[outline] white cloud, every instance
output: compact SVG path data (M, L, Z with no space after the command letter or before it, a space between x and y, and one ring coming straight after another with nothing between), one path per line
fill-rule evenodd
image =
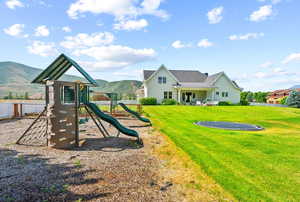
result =
M35 30L35 36L40 37L45 37L49 36L50 32L48 28L46 27L48 26L42 25L40 26L38 26Z
M114 40L114 35L109 32L101 32L99 33L93 33L89 35L89 34L84 33L80 33L74 36L69 36L65 37L65 40L60 43L61 46L68 49L75 49L89 47L101 45L106 45L111 44Z
M233 35L229 36L229 39L232 40L243 40L256 39L260 37L263 37L264 35L264 33L246 33L248 34L240 35Z
M220 23L223 18L222 15L224 9L221 5L221 7L215 8L208 12L207 15L208 19L210 24L215 24Z
M114 24L114 29L119 30L129 30L127 31L134 30L140 30L148 26L148 24L147 20L143 19L139 19L141 20L131 20L125 21L123 20L116 24Z
M271 61L266 61L266 62L260 65L260 67L265 68L271 67L273 64Z
M191 44L185 44L179 40L174 41L171 45L172 47L178 49L182 48L191 47Z
M268 74L263 72L257 72L257 74L256 72L254 76L257 78L264 78L268 77Z
M260 2L268 2L269 1L273 4L277 4L281 2L283 0L257 0Z
M24 7L23 3L21 1L17 0L7 0L6 2L6 6L11 9L15 9L17 7Z
M79 49L74 51L73 54L77 56L88 56L96 60L95 62L86 62L82 61L82 64L84 64L95 71L104 69L124 67L151 60L155 58L156 54L155 50L151 49L134 49L130 47L123 46L117 45L106 46L92 47L84 49Z
M286 76L290 76L296 74L293 72L289 72L279 67L277 68L275 68L271 71L273 72L256 72L254 75L255 78L259 79L266 78L270 78Z
M203 40L199 41L197 45L198 45L198 47L208 48L209 47L213 46L214 44L207 39L201 39Z
M166 11L159 9L160 5L163 0L143 0L142 2L139 0L111 0L107 1L91 0L77 0L76 2L72 3L67 11L67 13L71 18L75 19L84 13L89 12L95 14L99 14L104 13L112 15L116 17L116 19L134 18L140 15L152 15L160 17L164 19L168 18L168 14Z
M289 62L296 61L300 61L300 53L295 53L291 54L285 58L282 62L284 64L291 63Z
M28 51L33 54L39 55L44 57L53 55L57 54L58 51L57 50L55 47L55 43L49 42L51 43L47 43L40 41L33 41L31 45L27 47Z
M268 19L269 17L273 15L273 9L272 5L266 5L261 7L256 11L255 11L251 14L249 20L250 18L250 21L258 22L261 21Z
M65 26L61 28L63 29L62 30L65 32L71 32L72 30L69 26Z
M21 36L22 33L25 26L24 24L15 24L9 27L4 29L4 32L9 35L12 36Z

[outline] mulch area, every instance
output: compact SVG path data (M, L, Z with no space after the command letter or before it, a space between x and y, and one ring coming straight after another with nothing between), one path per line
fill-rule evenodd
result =
M163 177L161 160L152 154L151 149L157 142L151 134L151 127L143 127L145 123L132 119L120 119L120 122L126 126L138 131L144 142L144 148L135 143L135 139L122 135L118 138L103 138L97 128L91 120L87 123L81 126L81 138L87 140L82 147L69 150L61 150L44 147L39 147L19 145L14 144L33 119L23 118L25 119L4 120L0 122L0 201L117 201L179 201L181 197L176 195L175 185L171 181L166 181ZM111 133L116 133L115 129L106 125Z

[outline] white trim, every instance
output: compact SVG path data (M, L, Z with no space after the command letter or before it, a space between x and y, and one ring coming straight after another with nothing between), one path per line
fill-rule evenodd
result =
M242 91L242 89L237 87L233 82L225 73L226 72L221 72L219 76L217 76L217 77L212 84L215 84L221 77L222 76L224 75L225 77L231 84L234 88L240 90L238 91Z
M144 80L144 84L145 83L152 79L161 69L165 69L171 76L171 77L175 78L173 79L179 83L178 79L164 66L163 65L158 68L160 69L158 69L146 80Z

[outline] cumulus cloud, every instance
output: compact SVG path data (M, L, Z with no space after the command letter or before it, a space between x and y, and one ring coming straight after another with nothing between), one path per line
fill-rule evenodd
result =
M127 31L134 30L140 30L148 26L148 24L147 20L143 19L139 19L141 20L123 20L116 24L114 24L114 29L119 30L129 30Z
M35 36L40 37L45 37L49 36L50 32L48 28L46 27L48 26L42 25L40 26L38 26L35 30Z
M21 36L22 32L23 34L23 28L24 30L25 26L24 24L15 24L9 27L4 29L3 31L7 34L11 36L16 36L14 37Z
M259 79L266 78L270 78L286 76L290 76L296 74L293 72L289 72L279 67L272 69L272 71L270 72L256 72L254 75L255 78Z
M293 61L300 61L300 53L293 53L291 54L285 58L282 62L283 64L287 64Z
M72 29L68 26L64 26L63 28L62 26L62 31L67 32L67 33L72 31Z
M207 13L208 21L209 19L209 24L215 24L220 23L223 18L222 14L224 9L222 6L220 7L218 7L213 9Z
M179 40L175 40L177 41L174 41L171 45L173 48L178 49L182 48L191 47L191 44L185 44Z
M6 2L6 6L11 9L15 9L17 7L24 7L23 3L21 1L17 0L7 0Z
M243 40L256 39L264 36L264 33L246 33L248 34L240 35L233 35L229 36L229 39L232 40Z
M261 7L256 11L255 11L251 14L249 19L251 20L249 21L260 22L258 21L263 21L267 19L273 15L273 9L272 5L266 5Z
M273 64L271 61L266 61L266 62L260 65L260 67L265 68L271 67Z
M87 34L85 33L80 33L74 36L69 36L65 37L65 40L60 43L61 46L68 49L75 49L89 47L102 45L106 45L111 44L114 40L114 35L109 32L100 32L98 33Z
M169 16L167 12L159 8L163 0L142 0L144 1L136 0L111 0L107 1L91 0L77 0L73 3L72 3L67 11L67 13L71 18L76 19L84 13L89 12L95 14L101 14L103 13L112 15L116 17L116 19L134 18L140 15L152 15L160 17L165 19Z
M40 41L33 41L31 45L27 47L29 53L39 55L45 57L57 54L58 52L56 48L55 47L55 43L51 42L47 43Z
M155 59L156 55L155 50L151 49L135 49L130 47L117 45L111 45L107 46L100 46L92 47L84 49L78 49L72 52L75 56L87 56L92 58L96 60L95 62L85 61L81 61L82 64L84 64L95 71L97 70L101 70L105 69L125 67L131 65Z
M197 47L207 48L213 46L214 44L207 39L201 39L203 40L199 41L197 45L199 46Z

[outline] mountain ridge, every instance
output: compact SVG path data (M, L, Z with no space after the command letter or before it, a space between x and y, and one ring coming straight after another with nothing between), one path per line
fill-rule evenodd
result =
M35 94L39 94L44 93L44 87L39 84L32 84L31 81L39 74L44 70L38 68L29 66L24 64L11 61L0 62L0 97L6 96L11 92L14 94L21 94L23 95L26 91L31 96ZM97 87L93 87L93 90L99 92L114 92L125 95L130 94L135 94L136 89L141 88L142 82L137 80L126 80L114 81L110 82L105 80L100 79L96 79L96 81L99 86ZM86 80L82 77L71 75L63 75L60 80L69 81L81 80L83 81Z

